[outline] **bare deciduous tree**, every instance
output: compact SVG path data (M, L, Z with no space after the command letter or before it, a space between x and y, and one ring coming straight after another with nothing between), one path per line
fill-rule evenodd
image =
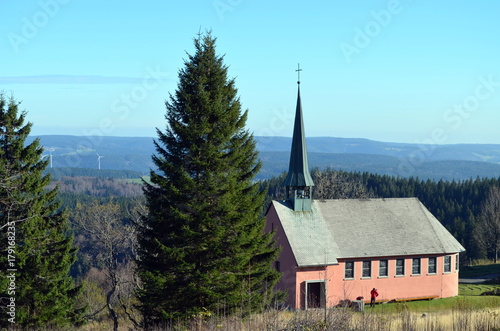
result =
M487 253L492 255L496 264L497 262L500 249L500 188L493 186L491 188L487 198L482 205L481 210L475 230L474 235L480 247L484 249Z
M369 198L370 196L362 182L359 180L354 180L346 173L328 169L322 170L314 169L312 172L312 176L315 184L314 191L314 198L319 199L346 199L365 198Z
M94 200L90 205L78 204L73 219L76 228L81 230L86 239L86 249L106 276L106 307L113 321L114 330L118 330L119 315L115 307L120 306L129 319L137 326L138 324L130 312L131 308L128 304L133 296L136 284L134 274L137 242L136 238L135 227L124 222L119 205L113 203L101 204Z

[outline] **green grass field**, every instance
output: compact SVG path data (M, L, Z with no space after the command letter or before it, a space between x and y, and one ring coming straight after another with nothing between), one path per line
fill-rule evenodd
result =
M149 183L151 183L150 180L150 176L144 176L140 178L126 179L125 181L129 183L140 184L142 185L143 184L143 180Z
M482 265L466 266L462 266L460 269L459 276L460 278L475 277L483 275L500 274L500 263L496 263L498 264L486 264Z
M477 284L459 284L459 296L450 298L393 303L378 304L372 311L392 312L397 313L404 309L415 312L446 311L461 309L465 307L470 310L480 310L490 308L496 308L500 307L500 295L490 295L495 292L500 294L500 282L494 280L487 283ZM460 277L466 278L500 273L500 264L490 264L492 263L460 268ZM372 308L365 308L370 311Z
M498 293L500 290L500 284L459 284L459 295L464 296L479 296L482 294L486 292L492 292L496 290Z
M376 305L375 308L370 308L365 305L365 311L383 312L390 313L397 313L406 309L413 312L422 312L422 313L431 311L436 312L443 311L460 310L466 307L470 310L480 310L490 308L498 308L500 305L500 296L468 296L458 295L460 296L450 298L427 300L404 302L380 304Z
M447 311L455 309L461 309L461 307L467 307L467 309L476 310L500 307L500 295L491 295L493 292L500 293L500 283L494 281L489 283L479 284L459 284L459 296L451 298L392 303L379 304L372 311L397 312L406 309L416 312L441 311ZM464 275L461 270L460 277L471 277L491 274L500 273L500 264L491 264L487 265L479 265L468 267ZM489 292L490 295L482 295ZM367 307L367 310L372 309Z

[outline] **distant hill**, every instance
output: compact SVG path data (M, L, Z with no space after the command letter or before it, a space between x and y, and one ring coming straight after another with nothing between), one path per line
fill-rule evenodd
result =
M307 144L308 152L333 153L360 154L371 154L391 156L401 158L406 158L413 157L416 159L425 159L425 161L444 160L481 161L500 164L500 145L490 144L458 144L436 145L382 142L365 139L355 138L314 137L306 138ZM291 144L291 138L285 137L256 137L257 143L257 149L260 151L289 151Z
M153 143L153 138L139 137L91 137L59 135L46 135L38 137L45 149L45 157L49 158L52 153L52 168L79 168L98 169L98 153L101 157L100 164L102 170L106 169L117 170L128 170L137 172L143 175L149 174L149 170L155 167L150 157L155 151ZM33 136L28 139L29 142L37 138Z
M410 165L406 159L389 156L373 154L322 153L308 152L310 168L317 167L322 169L329 168L351 172L366 172L399 177L417 177L421 179L446 180L461 180L478 177L495 178L500 177L500 165L493 163L474 161L453 160L427 161L421 163L417 166ZM290 152L261 152L260 156L263 162L263 167L257 178L262 179L277 175L288 169L289 156Z
M310 167L341 169L348 171L370 172L405 177L418 177L422 179L432 179L459 180L480 177L500 177L500 145L488 144L423 145L415 144L380 142L366 139L323 137L309 137L307 141ZM154 166L150 158L155 151L152 137L93 137L48 135L39 137L46 150L45 157L49 158L52 153L52 164L54 175L57 168L86 168L98 171L97 153L101 156L101 175L106 170L125 170L129 172L107 173L111 177L120 176L147 175ZM256 179L269 178L287 170L291 143L291 137L255 137L262 161L264 166ZM36 137L29 137L31 141ZM70 171L76 173L74 169Z

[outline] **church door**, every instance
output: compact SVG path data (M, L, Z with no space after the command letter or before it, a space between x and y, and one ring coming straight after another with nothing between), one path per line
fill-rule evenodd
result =
M325 288L325 281L306 281L306 309L311 308L324 308L326 303L325 296L326 293Z

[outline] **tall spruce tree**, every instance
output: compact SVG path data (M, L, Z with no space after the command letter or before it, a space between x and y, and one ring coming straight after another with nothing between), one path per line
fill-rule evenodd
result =
M164 131L157 129L158 139L155 143L157 154L152 157L158 171L151 171L151 184L145 183L145 192L149 213L139 230L140 260L138 264L144 287L140 294L145 324L149 325L173 318L188 318L204 312L235 312L243 307L245 312L255 311L269 303L274 293L272 289L281 275L271 267L278 253L270 234L264 234L265 221L262 215L264 194L252 180L261 167L253 137L244 127L248 111L242 113L234 79L228 79L228 68L223 63L223 57L216 54L216 39L207 32L194 38L195 52L185 60L185 67L179 71L178 88L166 103L168 125Z
M72 244L72 237L68 235L67 215L59 209L59 204L56 199L57 189L46 190L50 177L42 173L48 164L48 160L41 160L43 150L37 139L27 146L26 141L31 128L31 123L24 124L26 113L18 110L19 103L12 98L8 99L0 93L0 204L1 246L0 265L1 307L0 327L15 326L31 328L35 327L40 328L44 326L59 327L74 323L80 314L75 307L75 298L79 289L75 287L69 275L69 269L75 259L75 251Z

